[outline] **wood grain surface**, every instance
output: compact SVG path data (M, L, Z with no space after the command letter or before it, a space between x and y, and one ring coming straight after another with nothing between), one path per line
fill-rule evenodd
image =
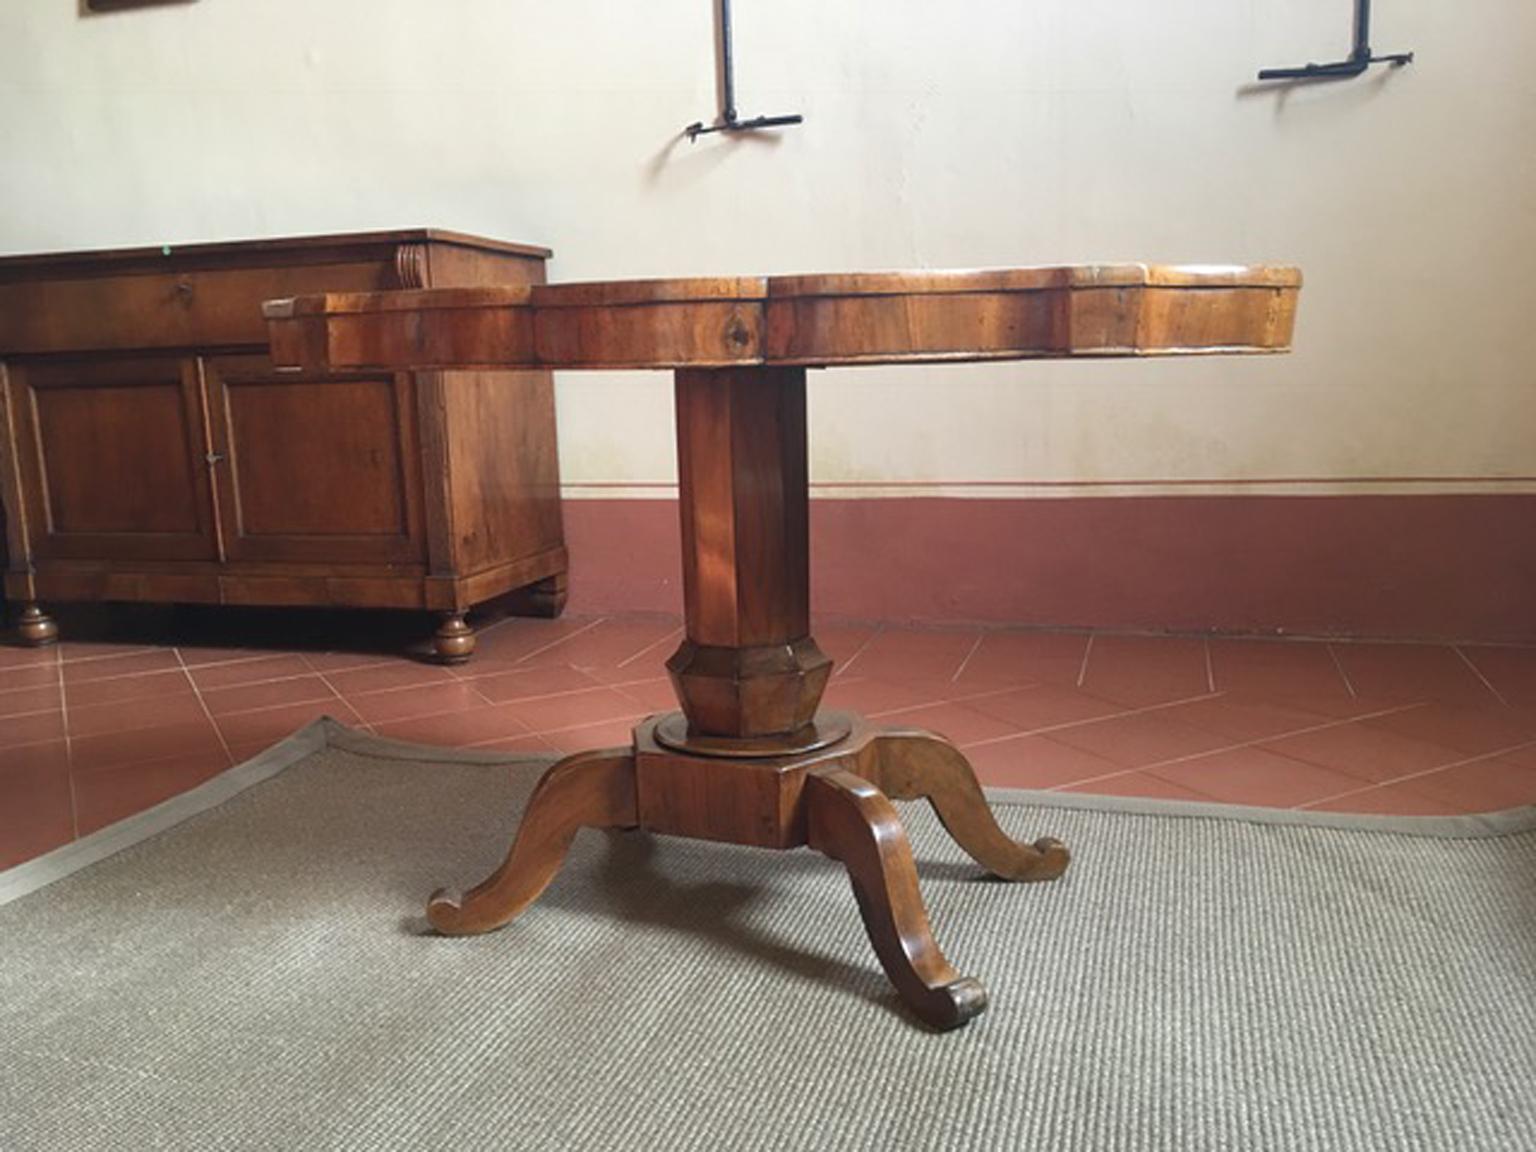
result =
M1287 351L1291 340L1301 279L1297 269L1281 266L1154 266L1131 264L1006 269L615 281L519 287L327 294L270 301L265 307L276 358L285 367L308 369L480 366L563 369L800 366L1092 356L1136 356Z

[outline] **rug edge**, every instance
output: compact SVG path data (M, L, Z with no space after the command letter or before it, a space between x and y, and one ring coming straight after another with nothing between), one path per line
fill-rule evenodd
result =
M255 785L265 781L331 744L333 730L346 727L328 716L323 716L249 759L227 769L199 785L149 808L0 873L0 907L5 905L146 840L218 805Z
M483 750L412 744L353 729L329 716L322 716L257 755L162 803L0 873L1 907L178 825L275 776L317 752L329 747L378 759L483 766L549 763L558 756L519 756ZM1536 828L1536 805L1478 814L1442 816L1396 816L1266 808L1218 803L1001 788L984 788L988 801L1002 805L1192 819L1232 821L1274 826L1318 828L1442 839L1488 839L1520 834Z
M1536 828L1536 805L1485 813L1437 816L1401 816L1270 808L1220 803L989 787L983 789L990 802L997 804L1196 819L1215 819L1268 825L1325 828L1444 839L1482 839L1520 834ZM381 737L332 722L330 745L356 754L387 759L410 759L447 764L508 764L533 761L548 762L550 757L516 757L479 750L415 744Z

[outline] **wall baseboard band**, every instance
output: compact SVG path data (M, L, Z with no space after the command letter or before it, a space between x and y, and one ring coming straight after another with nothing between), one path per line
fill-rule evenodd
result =
M1271 496L1400 495L1536 495L1536 477L1504 477L1399 476L1339 478L1276 477L1247 479L1148 479L1079 481L1075 480L865 481L811 482L811 499L884 499L922 497L976 499L1010 499L1176 495L1191 496L1267 495ZM676 483L659 482L565 482L561 495L568 500L603 499L676 499Z

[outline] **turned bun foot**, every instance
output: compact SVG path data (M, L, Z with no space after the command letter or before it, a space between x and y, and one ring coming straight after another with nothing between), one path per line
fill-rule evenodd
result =
M440 663L457 664L466 662L476 648L475 632L467 625L463 614L448 614L433 635L433 650Z
M21 612L18 627L18 632L23 643L29 646L40 647L55 643L58 638L58 628L56 622L50 617L43 613L36 604L28 604Z

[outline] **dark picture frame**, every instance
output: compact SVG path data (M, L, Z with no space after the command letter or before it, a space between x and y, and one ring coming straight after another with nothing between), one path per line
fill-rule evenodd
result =
M86 13L108 12L132 8L162 5L174 3L189 3L193 0L83 0L83 7Z

